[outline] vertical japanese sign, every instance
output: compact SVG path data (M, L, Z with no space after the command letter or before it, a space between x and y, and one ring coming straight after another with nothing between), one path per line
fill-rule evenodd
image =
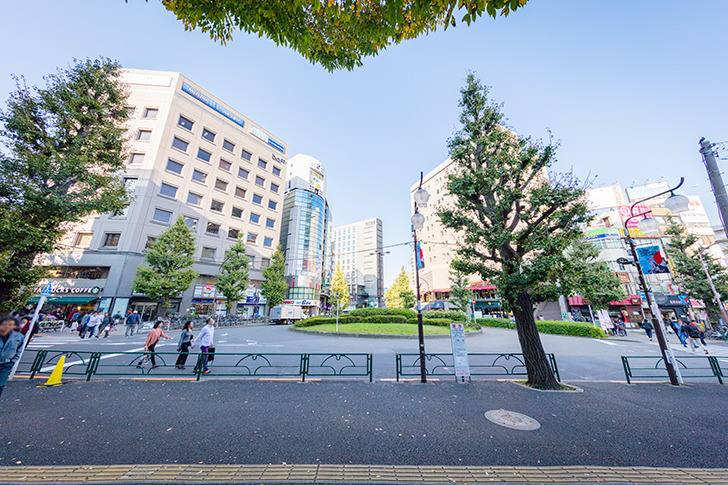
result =
M465 324L461 323L452 323L450 326L450 331L452 351L455 369L455 373L456 379L460 379L464 380L465 377L470 377L470 373L468 355L466 347L465 334Z

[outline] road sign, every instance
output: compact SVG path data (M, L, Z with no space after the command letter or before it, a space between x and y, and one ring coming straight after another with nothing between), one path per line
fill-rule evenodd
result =
M465 325L462 323L454 323L450 325L450 331L452 351L454 363L456 379L464 381L465 377L470 377L469 363L465 339Z
M43 289L41 293L42 296L44 296L48 297L52 295L52 289L50 281Z

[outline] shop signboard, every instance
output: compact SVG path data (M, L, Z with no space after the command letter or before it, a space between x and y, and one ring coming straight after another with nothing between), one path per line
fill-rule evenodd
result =
M639 221L647 217L651 217L649 213L650 209L644 205L638 205L633 208L630 206L620 206L619 211L622 222L629 228L637 228Z
M465 325L462 323L451 323L450 328L451 344L456 378L463 381L465 377L470 377L470 370L465 338Z
M648 198L656 194L667 191L670 187L666 181L660 181L639 185L631 186L626 188L627 195L631 203ZM669 193L650 200L649 203L654 205L665 201L669 195Z
M632 238L658 238L660 237L658 233L651 234L647 234L642 231L638 228L629 228L629 236ZM621 235L626 238L628 233L622 228L620 230Z
M589 189L586 192L586 199L588 210L597 210L616 207L625 204L625 200L622 191L621 185L617 184L608 186Z
M618 272L616 273L621 283L630 283L630 281L629 276L627 272Z
M644 274L658 274L669 273L669 268L665 259L662 254L658 245L651 246L637 247L636 250Z
M619 228L600 228L596 229L592 229L585 231L583 240L594 240L606 238L619 238L621 235Z

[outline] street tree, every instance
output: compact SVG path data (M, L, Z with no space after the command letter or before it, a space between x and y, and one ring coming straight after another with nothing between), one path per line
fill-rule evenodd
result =
M290 47L312 62L319 63L328 70L344 68L351 69L362 64L362 57L375 55L388 46L435 31L440 27L455 26L458 19L468 25L484 14L495 18L498 14L505 15L526 4L528 0L360 0L326 1L319 0L269 1L231 0L224 2L201 2L197 0L162 0L162 4L182 21L187 30L198 29L224 44L233 39L233 34L238 30L267 37L278 45Z
M217 282L217 286L220 291L226 298L226 305L228 313L234 308L234 304L243 298L249 282L249 259L246 253L246 249L241 233L236 241L225 253L225 257L221 267Z
M517 135L503 126L504 116L499 105L488 100L488 90L470 73L461 94L461 128L448 142L450 156L454 164L454 172L448 175L447 189L454 200L454 205L438 211L443 226L458 232L463 242L456 252L455 268L469 274L476 273L495 284L502 301L514 314L519 341L524 357L530 386L542 389L560 389L559 385L549 364L534 319L532 294L539 286L555 284L551 267L562 263L567 248L581 236L580 225L589 220L583 190L573 174L549 174L547 170L555 161L555 146L550 143L545 145Z
M449 271L451 284L449 301L459 310L465 312L469 305L472 298L472 292L469 288L468 274L465 273L457 269L451 265L450 272Z
M196 240L194 234L185 222L183 217L179 217L174 224L158 236L147 251L145 258L146 263L137 267L136 274L132 284L132 290L141 293L158 302L164 314L169 306L171 299L178 297L189 288L198 275L192 268L196 246Z
M288 287L288 285L284 278L285 272L285 265L284 256L279 245L272 256L270 265L264 269L263 274L264 279L262 283L261 295L266 298L269 310L274 307L280 304L285 300Z
M670 217L665 233L666 238L665 248L668 256L674 261L676 272L675 276L680 285L684 287L688 295L693 299L699 299L705 303L707 312L713 321L719 321L721 314L708 280L697 254L703 248L698 244L699 236L687 233L683 225L677 223L674 219ZM723 297L728 297L728 270L715 259L708 251L703 251L702 257L712 278L717 291Z
M394 282L385 295L387 308L401 308L408 309L413 307L416 301L414 293L410 287L409 280L403 266L400 273L397 277Z
M15 78L16 90L10 95L6 110L0 112L0 137L8 151L0 153L0 304L4 310L14 309L27 301L28 294L45 273L43 268L33 266L37 255L53 251L69 227L92 214L122 211L130 201L124 183L125 146L126 136L122 125L128 118L126 107L127 94L119 80L120 64L108 59L75 61L71 67L46 76L44 87L28 87L23 77Z
M344 275L338 264L332 279L331 294L329 300L334 302L335 307L339 313L348 307L350 300L350 292ZM338 298L336 298L336 294L338 294Z

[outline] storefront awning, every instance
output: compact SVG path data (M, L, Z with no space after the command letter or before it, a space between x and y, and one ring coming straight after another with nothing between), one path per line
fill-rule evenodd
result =
M98 296L59 296L57 297L49 297L46 302L53 304L78 304L87 303L95 300L99 298ZM39 301L39 297L36 296L29 299L28 302L31 303L36 303Z

